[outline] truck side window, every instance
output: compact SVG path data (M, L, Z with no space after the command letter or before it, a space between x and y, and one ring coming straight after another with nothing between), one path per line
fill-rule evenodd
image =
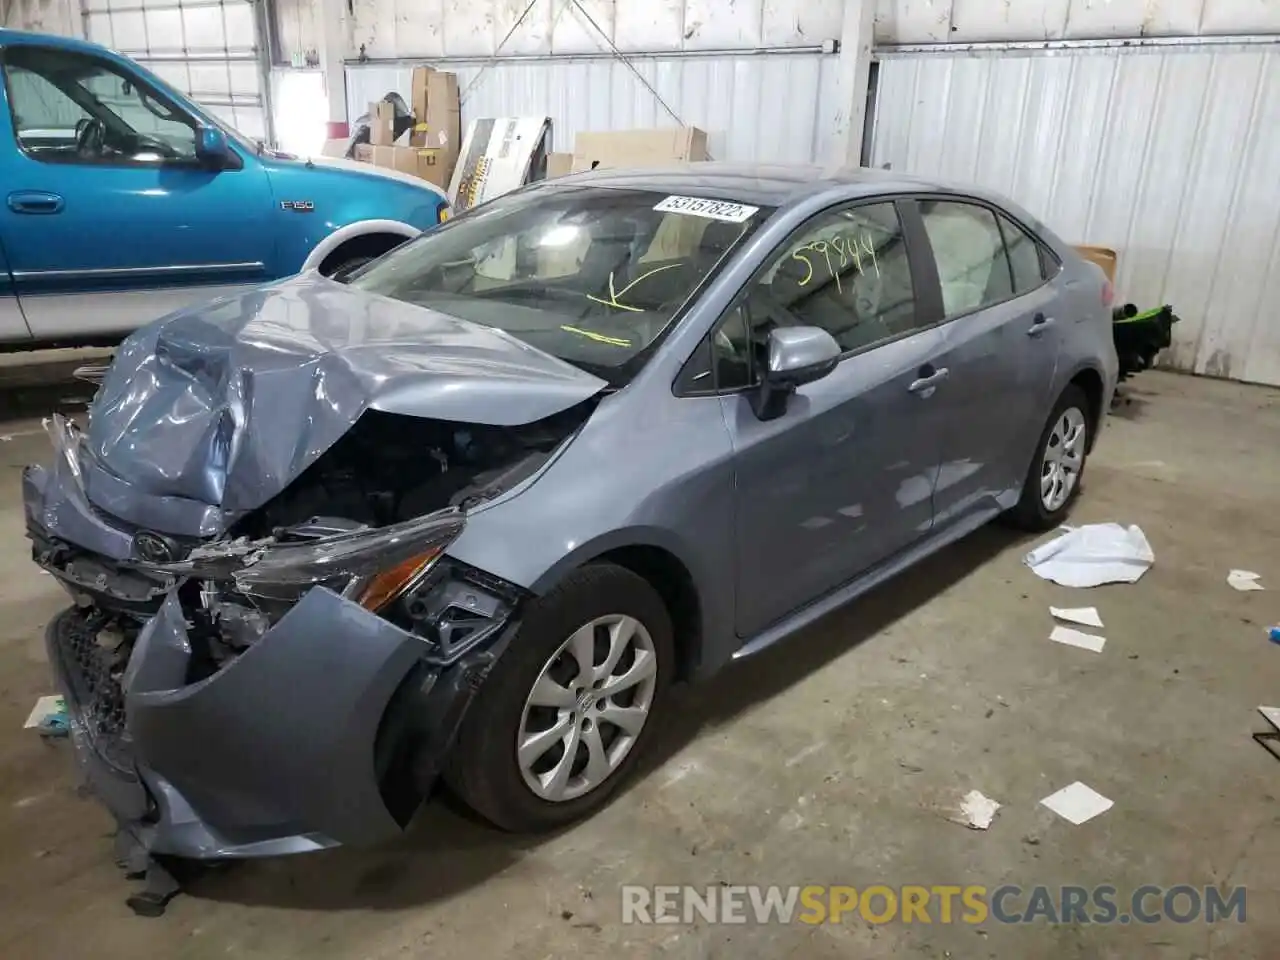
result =
M42 162L96 165L154 165L196 162L196 129L191 119L112 64L84 54L46 48L21 46L5 50L3 68L15 135L21 148L31 157Z

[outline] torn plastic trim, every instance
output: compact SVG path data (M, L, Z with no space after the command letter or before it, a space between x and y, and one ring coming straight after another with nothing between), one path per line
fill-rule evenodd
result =
M84 495L84 477L80 458L83 436L74 423L59 413L55 413L42 420L42 426L49 438L56 457L60 459L69 471L80 493Z

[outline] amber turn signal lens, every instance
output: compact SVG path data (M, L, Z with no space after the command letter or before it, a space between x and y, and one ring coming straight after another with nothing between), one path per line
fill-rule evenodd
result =
M440 553L438 548L408 559L374 576L362 589L358 598L359 604L366 609L375 612L402 593L426 568Z

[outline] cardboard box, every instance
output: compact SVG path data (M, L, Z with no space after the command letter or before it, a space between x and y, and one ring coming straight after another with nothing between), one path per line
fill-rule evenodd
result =
M388 146L392 144L394 133L394 108L391 104L384 101L370 103L368 111L370 130L370 144L376 146Z
M1086 259L1098 265L1104 272L1110 282L1114 284L1118 259L1116 251L1106 247L1086 245L1077 245L1073 248Z
M659 166L673 163L707 160L706 133L697 127L674 127L659 129L642 129L605 132L581 132L576 135L572 168L572 172L581 172L601 167L634 167Z
M411 84L411 107L415 121L410 138L411 145L441 150L455 158L461 150L460 97L457 76L453 73L434 70L428 67L418 67L413 70Z
M321 156L333 158L345 158L349 145L349 138L342 138L338 139L326 139L321 150Z
M546 178L549 179L566 175L572 172L573 161L574 157L572 153L554 152L547 154Z
M400 171L430 182L444 190L448 189L453 169L448 157L438 150L405 146L375 146L368 143L356 146L355 159L379 167Z

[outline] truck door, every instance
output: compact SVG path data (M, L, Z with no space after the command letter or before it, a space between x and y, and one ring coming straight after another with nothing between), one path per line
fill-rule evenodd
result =
M13 288L3 244L0 244L0 342L11 342L27 340L30 335L15 292ZM5 169L4 159L0 158L0 173ZM0 183L5 179L0 175Z
M6 155L0 206L0 236L9 254L13 283L33 336L44 339L124 332L179 307L270 278L275 245L270 184L253 151L233 143L233 169L213 169L196 158L197 120L128 61L52 45L17 43L1 51L10 119L3 117L0 147Z

